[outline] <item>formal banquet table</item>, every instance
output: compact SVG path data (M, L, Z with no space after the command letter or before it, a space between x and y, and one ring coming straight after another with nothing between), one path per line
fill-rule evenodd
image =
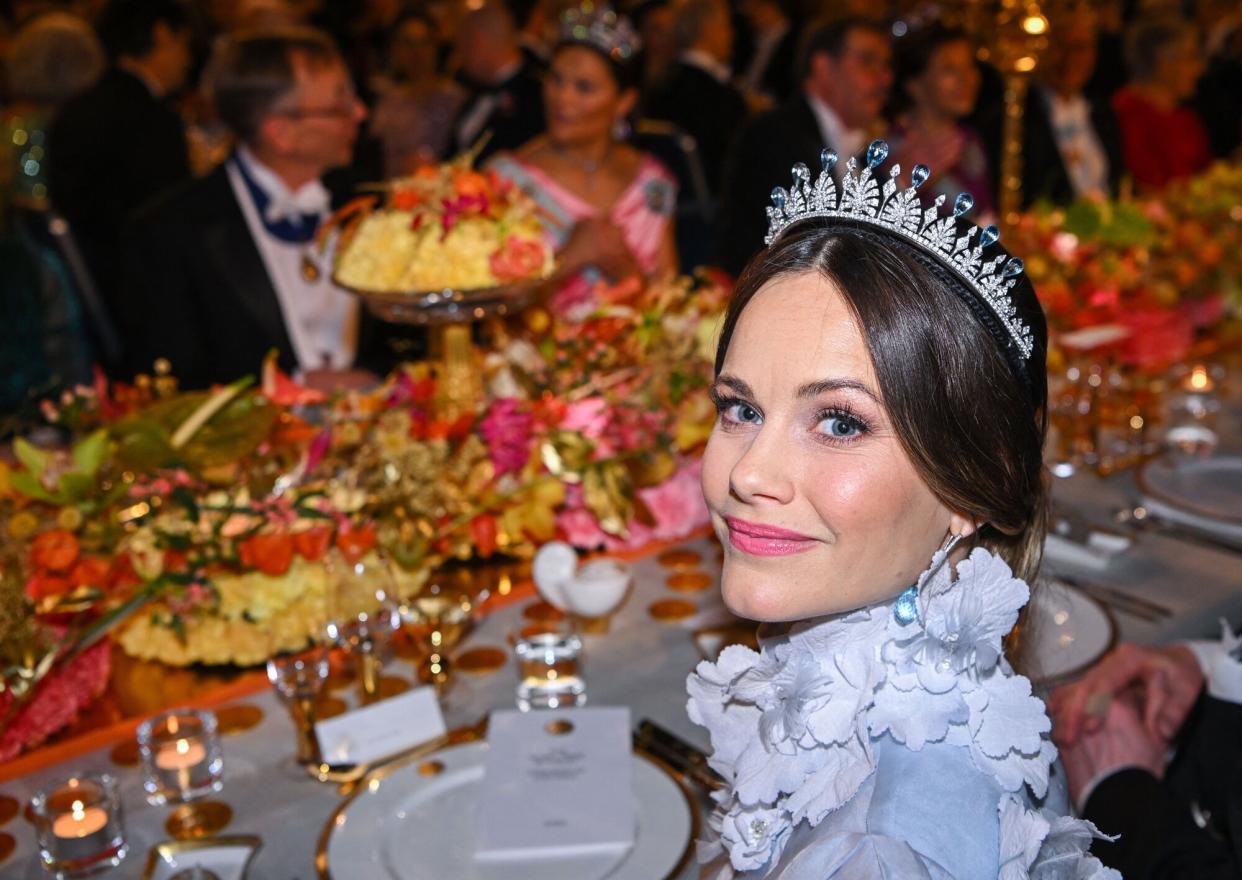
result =
M703 657L696 634L735 624L718 597L719 549L710 536L698 536L680 546L698 556L701 590L671 589L668 578L679 572L662 561L659 547L630 561L635 582L627 600L613 616L607 633L585 636L584 664L589 706L629 706L634 725L647 718L697 747L707 748L706 735L685 716L685 678ZM233 808L233 817L224 834L256 834L263 842L248 874L251 880L308 880L317 876L316 857L322 831L344 797L336 785L311 780L293 766L294 725L273 692L252 676L205 700L203 704L255 706L263 716L256 725L224 737L225 786L217 798ZM1156 532L1133 532L1133 544L1104 567L1087 570L1054 558L1048 561L1047 571L1138 596L1166 607L1171 613L1154 622L1109 608L1118 638L1150 643L1218 634L1220 618L1242 621L1242 554ZM117 766L110 755L117 743L132 738L131 728L55 746L50 764L37 753L0 767L0 794L24 804L35 791L76 771L111 772L119 778L130 854L109 876L140 878L150 847L167 838L163 825L170 809L147 805L136 766ZM528 587L517 590L477 622L457 651L493 646L511 655L503 667L485 674L458 671L441 703L449 729L475 725L493 710L513 707L516 670L509 648L515 635L527 624L538 598ZM1134 505L1140 497L1132 469L1103 478L1084 471L1054 483L1057 508L1070 509L1097 524L1109 523L1116 509ZM16 851L0 865L0 876L32 879L46 876L39 865L32 827L18 816L0 829L16 838ZM1242 409L1235 398L1222 413L1222 451L1242 451ZM653 604L668 600L693 603L694 613L673 620L654 612ZM384 674L413 680L413 664L394 658ZM673 877L682 880L698 876L689 851ZM709 802L697 791L698 808L704 816Z

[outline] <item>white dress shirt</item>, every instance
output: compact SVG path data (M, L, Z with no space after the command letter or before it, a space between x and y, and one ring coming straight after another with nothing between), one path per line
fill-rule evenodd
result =
M330 259L318 253L314 241L303 244L280 240L267 230L235 161L244 162L250 179L270 197L265 212L268 223L297 214L317 214L322 218L328 214L331 199L319 180L313 180L292 193L278 176L242 145L226 168L230 183L275 292L298 363L302 371L322 368L345 369L352 365L356 353L358 318L358 304L355 298L330 281ZM308 280L303 273L306 259L314 260L320 272L316 280Z
M694 49L682 51L678 56L678 60L685 64L702 70L719 82L723 84L729 83L732 73L728 65L722 63L705 51Z
M1044 91L1049 111L1049 122L1057 147L1067 171L1074 194L1078 197L1106 197L1108 192L1109 170L1108 158L1092 124L1089 102L1080 93L1065 99L1049 89Z
M750 92L759 93L763 91L763 78L774 54L789 31L789 23L783 23L756 34L754 52L749 66L742 79L743 86Z
M843 169L848 158L859 154L868 142L868 135L865 129L852 129L847 127L835 111L816 96L808 92L806 98L815 117L824 143L836 151L841 160L837 167Z

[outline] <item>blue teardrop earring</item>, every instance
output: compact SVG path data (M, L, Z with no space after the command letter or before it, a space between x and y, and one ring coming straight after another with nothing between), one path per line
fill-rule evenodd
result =
M908 625L918 620L918 584L909 587L898 596L894 603L893 614L896 621L902 625ZM944 564L950 552L963 537L958 534L951 534L946 540L945 544L938 550L936 555L943 555L939 564Z

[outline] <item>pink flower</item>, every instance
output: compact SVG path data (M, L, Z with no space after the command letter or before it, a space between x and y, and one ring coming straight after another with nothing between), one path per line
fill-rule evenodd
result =
M570 323L578 323L594 312L598 305L597 290L595 286L587 282L581 273L567 280L551 299L550 307L553 314Z
M1059 232L1052 237L1050 248L1050 252L1057 260L1063 263L1069 263L1073 261L1078 248L1079 240L1074 234L1066 232Z
M655 524L648 526L633 520L629 525L629 535L623 539L605 533L592 513L584 506L580 489L572 487L566 498L566 510L557 516L557 524L566 541L578 547L592 549L602 546L609 550L629 549L641 547L654 541L680 538L710 522L700 485L701 461L696 460L677 471L671 478L660 485L640 490L638 494L655 519Z
M480 424L479 429L487 445L490 458L498 476L521 470L529 460L532 435L533 415L521 408L520 400L510 398L503 398L494 402Z
M1190 322L1180 312L1155 309L1129 311L1120 316L1120 322L1131 330L1131 334L1122 344L1122 357L1125 362L1144 368L1163 368L1185 357L1193 343L1193 329Z
M578 432L593 440L598 440L602 438L608 426L611 414L607 401L600 397L589 397L568 405L561 427L565 430Z
M1223 295L1218 293L1201 298L1183 300L1181 304L1181 311L1191 325L1197 328L1210 327L1221 321L1225 317L1226 305Z
M53 670L38 686L38 690L31 700L18 710L0 736L0 763L7 762L25 750L38 745L74 720L79 712L103 692L109 679L111 662L111 642L104 639L71 661ZM0 718L7 714L12 698L8 692L0 694Z

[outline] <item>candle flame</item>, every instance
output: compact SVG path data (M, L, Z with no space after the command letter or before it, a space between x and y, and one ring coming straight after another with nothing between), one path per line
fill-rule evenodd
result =
M176 742L176 749L178 753L183 755L188 753L190 745L188 740L184 739L181 739Z
M1202 367L1195 367L1190 378L1191 385L1194 389L1199 390L1206 389L1209 383L1208 374L1206 368Z
M83 801L78 800L72 801L71 810L74 819L80 821L84 819L84 814L85 814Z

